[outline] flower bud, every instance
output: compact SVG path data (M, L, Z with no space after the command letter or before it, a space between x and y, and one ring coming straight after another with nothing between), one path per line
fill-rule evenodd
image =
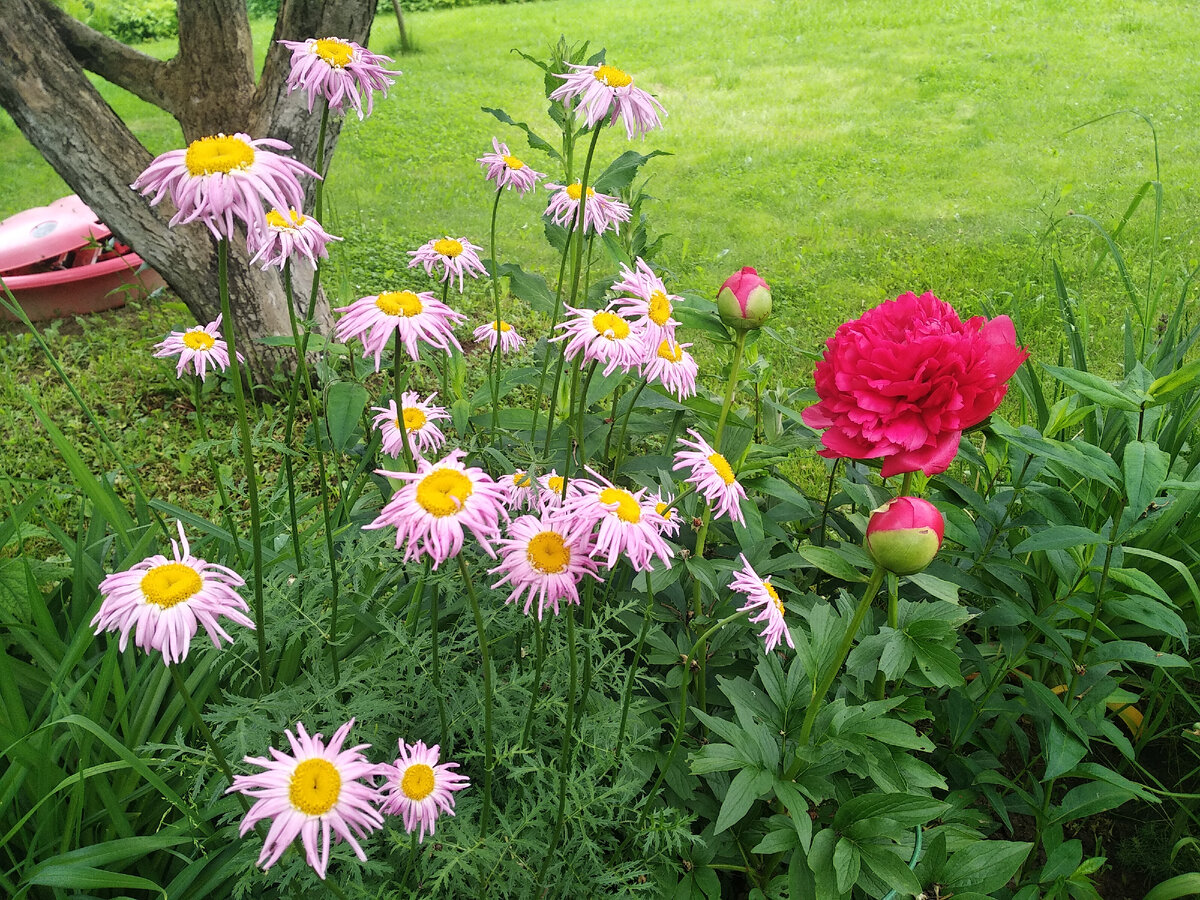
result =
M718 310L725 325L740 330L758 329L765 321L772 311L772 298L769 286L752 267L744 267L725 281L718 293L717 300Z
M935 506L922 498L905 496L894 499L873 511L866 532L866 549L877 564L896 575L911 575L924 570L937 554L943 540L945 525L943 516Z

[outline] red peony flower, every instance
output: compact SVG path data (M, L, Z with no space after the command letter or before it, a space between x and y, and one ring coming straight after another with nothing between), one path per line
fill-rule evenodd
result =
M883 477L919 470L930 476L946 470L955 457L962 432L989 417L1005 395L1008 381L1029 353L1017 345L1014 325L1007 315L988 320L977 316L963 323L953 308L928 292L919 297L909 292L838 327L814 373L819 402L802 411L804 423L823 432L821 455L828 458L883 459Z

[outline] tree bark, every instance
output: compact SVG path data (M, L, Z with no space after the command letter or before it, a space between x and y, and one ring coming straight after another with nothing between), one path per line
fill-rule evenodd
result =
M261 81L255 84L249 25L244 0L179 0L180 54L168 62L158 61L90 29L45 0L0 0L0 86L0 102L30 141L73 189L121 239L158 271L201 323L213 320L219 312L216 247L207 227L196 223L171 229L167 223L174 211L168 200L156 207L128 187L152 159L83 73L84 67L169 112L179 121L186 141L219 132L245 131L253 137L275 136L292 144L298 159L313 163L320 116L308 114L303 97L287 96L285 84L291 52L272 42ZM277 364L288 361L291 354L258 342L257 338L291 333L282 280L278 272L249 266L244 241L231 240L229 274L231 301L241 349L257 381L268 378ZM312 0L282 0L274 40L334 36L366 43L376 0L340 0L335 4ZM297 299L307 308L309 281L299 266L295 283ZM329 305L319 296L313 315L321 329L330 325ZM331 116L325 158L333 153L341 120Z

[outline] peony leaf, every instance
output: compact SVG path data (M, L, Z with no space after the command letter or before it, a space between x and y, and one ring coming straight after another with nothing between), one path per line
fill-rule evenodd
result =
M1045 369L1065 384L1073 388L1081 395L1100 404L1104 407L1136 412L1142 403L1151 399L1148 395L1141 397L1132 396L1111 383L1095 375L1075 369L1043 364Z
M1059 525L1038 531L1013 548L1014 555L1040 550L1061 550L1086 545L1102 543L1104 539L1098 534L1085 527L1072 525Z

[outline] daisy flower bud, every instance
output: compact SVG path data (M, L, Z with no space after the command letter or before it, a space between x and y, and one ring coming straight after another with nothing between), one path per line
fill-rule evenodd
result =
M898 575L911 575L924 570L934 558L939 550L944 536L945 523L941 512L931 503L923 498L906 496L893 499L872 512L865 536L866 548L874 561L888 571Z

